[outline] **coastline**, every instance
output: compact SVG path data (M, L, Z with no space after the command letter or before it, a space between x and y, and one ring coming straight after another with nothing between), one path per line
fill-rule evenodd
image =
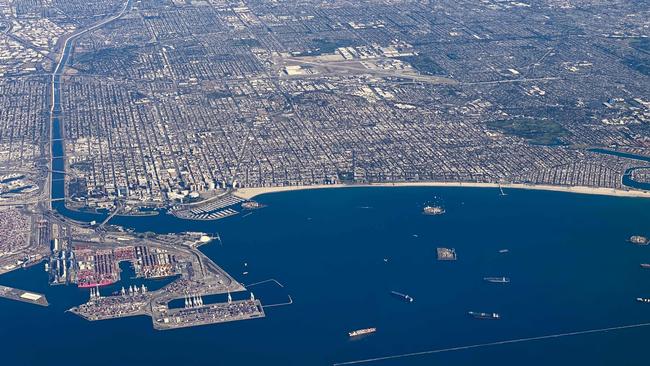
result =
M394 183L343 184L306 185L296 186L260 187L250 188L239 188L233 194L238 197L249 200L259 195L283 192L303 190L340 188L357 188L380 187L454 187L477 188L492 188L519 189L551 191L584 194L623 197L650 198L650 191L628 190L610 188L579 186L561 186L537 184L523 184L519 183L513 184L483 183L461 182L396 182Z

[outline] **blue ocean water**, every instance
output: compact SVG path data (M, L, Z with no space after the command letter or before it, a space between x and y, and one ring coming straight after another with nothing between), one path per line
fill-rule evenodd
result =
M249 284L274 278L285 287L269 282L249 288L264 304L283 303L291 294L293 305L267 308L267 318L171 331L153 331L150 318L140 317L90 323L64 311L88 298L88 291L70 287L49 287L42 265L0 276L0 284L46 293L52 306L45 308L0 299L0 335L3 364L137 365L330 365L334 363L397 354L622 325L650 322L650 305L634 302L635 297L650 297L650 270L642 270L638 264L650 261L650 247L637 247L625 241L631 234L650 234L650 200L507 189L508 196L500 196L498 189L447 188L354 188L302 191L261 196L256 199L268 206L260 210L214 222L191 222L164 215L152 217L116 217L110 222L146 232L204 231L220 233L223 245L214 242L201 249L242 283ZM637 328L442 353L376 362L366 365L576 365L646 365L650 354L646 342L650 328ZM436 217L421 215L422 205L433 200L442 201L448 213ZM457 262L437 262L435 249L439 246L456 248ZM480 321L467 316L467 311L500 312L500 321ZM379 330L373 335L350 340L347 331L373 326ZM507 286L483 282L484 276L510 276ZM410 305L389 294L394 289L416 298ZM69 214L88 219L87 214Z

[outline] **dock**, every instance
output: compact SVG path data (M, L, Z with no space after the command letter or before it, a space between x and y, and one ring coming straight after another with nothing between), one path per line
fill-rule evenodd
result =
M49 304L45 296L45 295L33 292L29 292L24 290L3 286L0 285L0 297L12 300L19 301L42 306L49 306Z
M217 303L186 308L176 309L164 309L159 313L152 316L154 329L161 330L174 329L221 323L251 319L261 318L265 317L264 308L259 300L251 299L252 300L230 301L226 303Z

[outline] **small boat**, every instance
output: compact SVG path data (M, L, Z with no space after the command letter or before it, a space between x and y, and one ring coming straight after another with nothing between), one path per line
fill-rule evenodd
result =
M243 275L246 275L250 272L246 271L245 271L244 270Z
M637 300L635 301L645 303L650 303L650 298L643 298L639 297L635 299Z
M409 303L414 301L414 299L410 296L406 294L403 294L399 292L393 291L391 291L391 294L396 296L400 298Z
M511 280L507 277L484 277L484 281L492 283L509 283L510 281Z
M376 332L376 328L372 327L373 328L367 328L353 331L349 332L349 337L354 337L372 333Z
M642 263L640 264L641 268L650 269L650 264L648 263Z
M496 320L500 319L500 315L497 313L493 313L477 312L469 311L468 314L473 317L479 319L492 319Z
M507 249L503 249L499 250L499 253L507 253L510 251Z

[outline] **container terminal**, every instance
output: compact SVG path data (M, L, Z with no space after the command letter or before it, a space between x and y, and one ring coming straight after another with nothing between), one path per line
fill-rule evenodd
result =
M263 304L252 295L250 299L233 301L230 294L247 291L243 286L198 249L200 245L207 244L212 239L204 233L191 233L141 236L107 227L100 237L95 231L79 235L64 244L56 243L47 269L56 283L74 284L89 291L89 300L68 310L89 321L94 321L142 315L151 316L154 329L170 329L264 317ZM145 285L124 287L112 294L104 294L103 285L113 284L121 280L120 262L128 262L134 269L135 279L176 278L160 289L150 291ZM203 296L228 294L228 301L223 303L203 304ZM170 308L169 303L177 299L185 299L185 309Z

